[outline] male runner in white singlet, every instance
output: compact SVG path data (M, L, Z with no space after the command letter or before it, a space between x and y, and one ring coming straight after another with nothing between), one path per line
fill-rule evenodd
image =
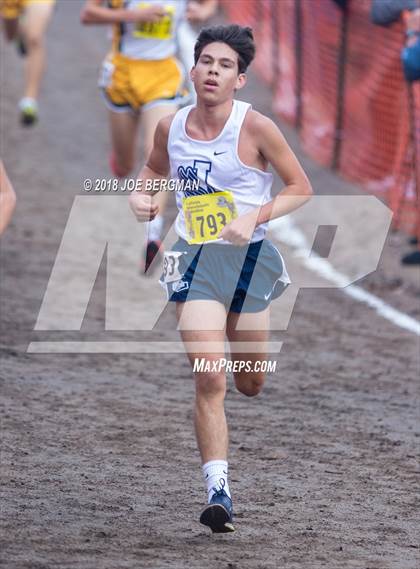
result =
M270 119L251 109L249 104L233 99L234 95L246 82L245 71L256 53L251 29L230 25L207 28L201 31L195 47L195 63L191 76L197 95L197 103L161 120L156 131L153 150L146 165L139 174L144 186L146 179L164 179L168 176L185 181L184 190L177 192L178 215L175 228L180 238L170 251L166 252L161 283L167 290L169 300L175 302L181 335L192 366L198 358L211 363L203 370L194 372L196 390L195 411L195 427L208 493L208 503L199 520L217 533L233 531L233 512L228 480L228 432L224 408L226 377L224 369L215 365L225 357L225 334L231 344L231 357L235 362L265 360L269 331L269 307L271 300L279 296L290 282L280 253L265 237L268 221L287 214L307 202L312 192L309 181L278 128ZM147 221L158 214L158 207L149 191L137 191L130 196L131 206L139 221ZM255 396L262 390L264 373L244 369L233 374L237 389L248 396ZM270 163L286 185L278 196L271 198L272 175L266 171ZM240 353L241 341L265 347L257 353Z

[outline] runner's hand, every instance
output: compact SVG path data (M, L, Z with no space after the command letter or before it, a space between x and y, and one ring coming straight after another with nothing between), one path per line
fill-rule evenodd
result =
M201 23L208 19L212 16L215 11L212 6L210 8L207 4L202 4L194 0L193 0L188 3L186 12L186 16L187 20L191 23Z
M158 205L154 203L152 196L139 192L134 191L130 195L129 200L130 206L138 221L143 222L149 221L155 218L158 213L159 209Z
M218 237L230 242L235 245L240 246L249 243L254 232L259 212L258 210L240 216L232 221L222 229L218 236Z
M143 8L135 9L128 11L130 12L129 21L140 23L143 22L157 22L166 15L169 13L164 7L159 5L156 5Z

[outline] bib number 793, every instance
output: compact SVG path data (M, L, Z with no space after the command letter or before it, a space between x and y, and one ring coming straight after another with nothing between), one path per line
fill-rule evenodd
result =
M198 244L217 239L220 232L224 227L237 217L237 213L235 204L232 193L228 191L221 191L208 194L201 194L184 198L183 203L183 210L188 236L188 242L191 244Z
M206 216L197 216L196 219L199 224L199 234L202 239L208 234L211 236L216 236L219 232L227 223L226 215L222 211L215 214L217 215L210 214Z

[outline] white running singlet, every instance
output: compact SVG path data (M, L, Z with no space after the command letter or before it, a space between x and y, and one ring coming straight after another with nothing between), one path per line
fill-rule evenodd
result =
M271 200L272 174L253 167L248 166L241 162L238 155L238 147L240 131L246 114L251 107L248 103L234 99L231 113L222 131L215 139L208 141L192 139L186 132L186 121L193 105L180 109L173 118L168 137L168 151L170 162L170 179L199 180L199 189L195 191L176 191L176 197L177 207L179 212L175 224L175 230L180 237L188 241L190 236L187 229L183 205L184 199L191 196L209 194L220 191L231 192L238 216L249 212L263 205ZM268 223L257 226L252 237L251 242L261 241L265 236ZM227 244L228 242L218 238L214 243ZM212 223L206 231L211 231Z

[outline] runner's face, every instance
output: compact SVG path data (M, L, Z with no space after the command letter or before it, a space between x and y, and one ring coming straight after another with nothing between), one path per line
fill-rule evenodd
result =
M191 78L194 83L198 98L209 104L219 104L233 97L235 89L240 89L246 82L246 77L243 73L238 75L238 54L226 44L219 42L214 42L204 47L198 60L191 73Z

